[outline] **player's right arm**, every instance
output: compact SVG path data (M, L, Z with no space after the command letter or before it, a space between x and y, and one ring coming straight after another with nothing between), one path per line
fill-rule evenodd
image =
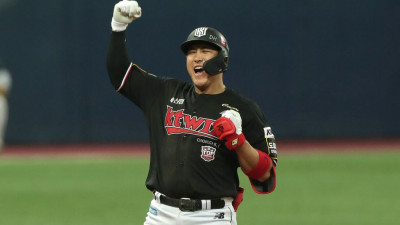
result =
M127 53L125 31L128 25L137 18L141 17L141 9L136 1L129 1L126 0L118 2L115 6L111 24L112 32L109 47L107 54L107 69L110 80L116 90L129 99L145 111L151 109L151 104L162 94L165 87L165 79L159 78L145 71L135 64L132 63ZM153 90L159 90L156 92Z
M128 25L135 19L141 17L141 9L136 1L129 1L125 0L117 3L114 7L113 15L111 23L112 33L108 51L107 56L107 67L109 76L112 83L116 89L118 89L123 80L123 79L131 64L126 50L125 41L125 31Z

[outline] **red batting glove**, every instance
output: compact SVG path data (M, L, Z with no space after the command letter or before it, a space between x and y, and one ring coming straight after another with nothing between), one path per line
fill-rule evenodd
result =
M221 117L215 121L213 126L215 135L221 140L224 140L226 146L229 150L233 150L237 148L242 145L245 141L245 137L241 131L238 135L238 133L235 125L232 121L232 120L226 117Z

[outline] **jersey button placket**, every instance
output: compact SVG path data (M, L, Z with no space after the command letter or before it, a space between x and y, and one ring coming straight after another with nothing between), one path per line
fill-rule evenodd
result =
M193 106L192 115L195 115L196 114L196 110ZM186 134L182 136L184 137L183 138L185 139L189 136Z

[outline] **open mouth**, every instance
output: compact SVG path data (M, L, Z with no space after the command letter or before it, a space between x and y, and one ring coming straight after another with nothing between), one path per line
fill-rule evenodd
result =
M195 74L197 74L197 75L204 71L203 67L199 66L196 66L194 69Z

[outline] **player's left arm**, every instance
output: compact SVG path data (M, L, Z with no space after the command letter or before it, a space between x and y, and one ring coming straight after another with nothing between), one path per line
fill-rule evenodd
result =
M243 144L235 149L242 171L251 178L256 180L260 182L264 182L270 178L273 165L272 161L268 154L265 153L260 150L257 150L246 140Z
M265 127L266 125L263 118L254 118L251 124L246 124L252 132L246 134L251 140L249 143L242 131L242 120L240 114L233 110L228 110L223 112L221 118L214 122L214 131L216 135L220 140L224 140L225 144L228 149L236 151L242 171L249 177L254 191L265 194L274 191L276 184L276 173L275 168L277 161L277 157L275 144L273 136L269 127ZM254 145L250 144L251 141Z

